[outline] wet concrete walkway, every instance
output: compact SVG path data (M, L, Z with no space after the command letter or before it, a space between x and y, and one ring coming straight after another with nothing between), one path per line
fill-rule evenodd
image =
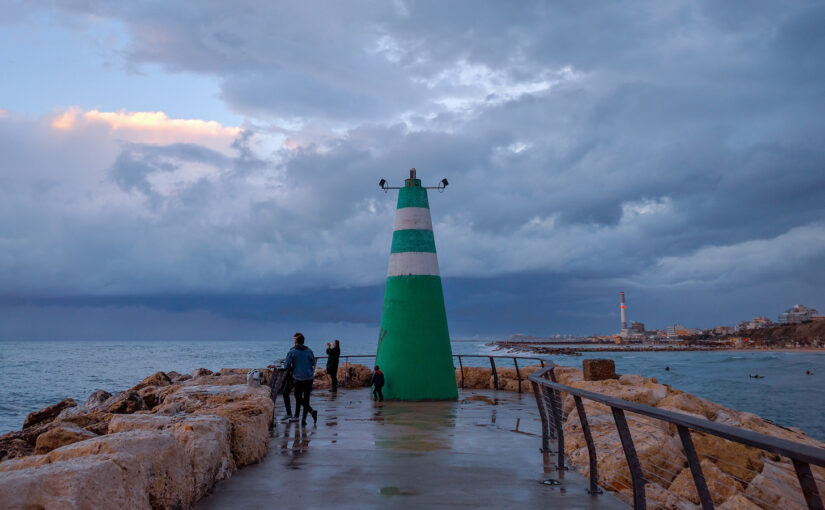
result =
M278 424L273 431L270 454L262 463L245 468L217 486L214 492L198 505L198 509L347 508L420 508L425 507L602 509L629 508L609 494L591 496L586 493L587 479L572 471L556 472L552 455L540 454L540 423L532 395L484 390L462 390L458 402L371 402L367 389L341 390L337 395L324 391L313 392L312 403L319 412L318 424L303 427L298 423ZM561 480L560 487L541 484L547 478ZM279 398L276 415L283 416L282 402Z

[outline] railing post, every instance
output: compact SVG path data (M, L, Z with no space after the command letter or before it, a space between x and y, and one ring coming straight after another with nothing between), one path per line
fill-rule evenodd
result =
M563 422L563 414L560 401L559 402L560 393L553 389L547 387L543 387L545 397L549 400L557 442L558 457L557 466L558 470L565 470L564 447Z
M587 493L596 494L601 494L602 492L598 487L598 479L597 458L595 446L586 416L585 409L581 397L573 396L582 427L583 432L586 442L589 456L590 486Z
M688 462L700 500L703 510L713 510L714 506L711 495L708 488L689 430L685 426L677 425L677 430L679 434Z
M631 474L633 489L634 510L646 510L645 480L641 466L636 453L632 438L623 410L617 408L611 407L612 412L625 455Z
M546 453L550 451L549 444L549 428L547 412L543 396L538 384L531 381L532 386L542 424L542 443L541 452Z
M795 470L809 510L823 510L823 503L819 494L815 479L812 474L809 464L795 459L792 459Z
M492 370L492 374L494 381L494 389L497 390L499 389L499 382L494 359L491 355L489 358L491 364Z
M458 354L459 366L460 364L461 383L461 387L463 390L465 386L464 377L464 373L462 360L462 356Z
M513 359L515 367L518 383L518 393L522 393L522 381L519 368L518 365L517 359L515 356Z
M538 360L540 361L541 368L544 368L545 366L544 360L542 359Z

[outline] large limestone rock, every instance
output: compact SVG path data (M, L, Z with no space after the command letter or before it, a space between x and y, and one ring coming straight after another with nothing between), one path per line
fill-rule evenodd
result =
M692 432L692 438L696 449L699 455L713 458L718 468L731 475L746 482L750 482L762 470L763 466L762 456L766 453L762 450L714 436L702 433Z
M200 377L206 375L212 375L213 373L212 371L205 368L198 368L193 371L191 375L194 378Z
M20 437L15 433L13 432L0 436L0 463L8 459L12 459L25 456L30 455L34 452L34 447L30 442Z
M464 388L473 389L487 389L492 388L492 372L491 368L479 367L470 367L466 366L463 368L464 376ZM461 386L461 368L456 368L456 375L457 385Z
M231 450L235 464L239 467L259 461L266 455L269 445L269 426L273 417L273 405L268 387L251 387L244 384L229 386L186 386L167 396L163 404L154 410L154 414L169 415L180 413L190 413L202 415L214 415L226 418L231 424Z
M742 492L742 487L740 483L717 468L713 463L706 459L701 461L702 471L714 504L718 505L732 497L736 494ZM700 501L692 474L689 468L685 468L673 481L669 488L670 492L690 501L698 505Z
M214 374L212 375L203 375L186 380L181 383L184 386L204 386L208 385L217 386L228 386L246 384L246 376L238 374L230 374L222 376L220 375ZM174 391L178 389L175 384Z
M641 385L645 383L645 378L639 375L635 374L627 374L620 376L618 380L620 384L629 385Z
M714 420L718 411L722 409L722 406L711 401L677 390L671 390L666 397L658 403L657 407L666 407L703 416L709 420Z
M140 485L124 479L124 469L115 458L108 456L81 457L72 461L45 465L41 467L0 472L0 494L4 495L0 507L7 509L59 509L76 510L113 508L122 509L151 509L149 497Z
M720 505L716 506L716 510L761 510L761 507L757 505L753 502L747 499L744 495L737 493L732 496Z
M246 377L247 373L252 369L250 368L221 368L215 375L223 376L232 375L240 375Z
M230 477L236 468L231 450L231 423L226 418L217 416L198 416L122 415L114 418L110 424L109 431L115 433L135 430L154 431L172 430L176 440L181 443L189 460L193 481L191 499L195 501L203 497L216 482Z
M89 409L96 409L112 396L110 393L104 390L97 390L90 395L84 403L82 407Z
M557 381L562 384L570 385L575 382L584 380L584 376L583 371L573 367L554 365L553 372Z
M71 423L61 423L37 437L35 448L35 454L42 454L47 453L57 448L71 444L80 441L97 437L97 435Z
M784 510L806 509L807 507L794 470L790 463L777 462L770 460L765 460L761 473L754 477L748 485L745 494L750 500L757 502L763 507L780 508Z
M527 366L520 366L517 374L515 367L497 367L497 372L499 380L499 389L505 391L518 391L519 385L519 373L522 379L521 384L522 391L532 391L529 381L527 380L528 376L540 369L540 365L529 365Z
M79 406L70 407L66 408L57 416L56 421L64 421L68 418L87 414L101 410L104 403L112 397L110 393L103 390L97 390L89 396L85 402Z
M98 435L105 434L108 427L109 422L114 415L110 413L97 410L93 410L82 414L74 414L60 418L61 422L72 423Z
M139 383L131 388L130 390L136 392L143 388L150 386L168 386L172 383L170 378L165 372L159 371L152 375L145 378Z
M232 423L224 417L206 415L204 416L190 416L173 424L172 430L176 440L183 444L185 452L190 460L193 482L193 499L197 500L205 496L215 483L228 478L237 469L231 449L232 431Z
M689 501L674 494L661 485L656 483L648 483L646 486L646 497L649 508L657 510L699 510L700 507ZM632 505L632 491L629 491L625 500L630 505Z
M49 422L53 420L66 408L73 407L77 405L73 399L69 398L58 403L31 413L25 418L23 427L24 429L32 427L41 423Z
M187 508L192 504L194 491L191 465L183 447L174 437L171 431L132 431L107 435L79 442L56 449L47 454L30 457L16 462L12 469L0 472L0 494L10 495L9 508L161 508L168 509Z
M106 412L116 414L130 414L147 408L143 399L136 391L128 390L112 396L101 405L101 409Z

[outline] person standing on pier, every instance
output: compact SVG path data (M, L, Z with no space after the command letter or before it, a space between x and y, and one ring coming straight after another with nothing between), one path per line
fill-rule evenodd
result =
M328 341L327 346L326 353L328 357L326 368L327 372L331 379L331 392L337 392L338 380L337 376L339 363L340 353L341 355L340 343L338 339L335 339L332 347Z
M294 346L288 353L285 359L285 368L292 371L296 403L296 417L300 416L302 406L303 408L302 424L306 425L307 414L311 414L314 423L317 423L317 411L311 408L310 403L310 395L314 378L314 374L316 363L316 359L311 349L304 345L305 341L304 335L299 332L294 335Z
M373 387L373 400L384 401L382 389L385 382L385 378L383 373L380 370L378 364L374 368L374 372L371 379L370 383Z

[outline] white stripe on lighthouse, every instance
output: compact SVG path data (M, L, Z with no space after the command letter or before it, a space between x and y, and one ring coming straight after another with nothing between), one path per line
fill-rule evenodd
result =
M436 253L416 252L403 252L401 253L392 253L390 256L389 267L387 277L410 275L425 275L440 276Z
M402 230L433 230L432 225L430 211L428 208L413 207L406 207L396 210L394 227L393 231Z

